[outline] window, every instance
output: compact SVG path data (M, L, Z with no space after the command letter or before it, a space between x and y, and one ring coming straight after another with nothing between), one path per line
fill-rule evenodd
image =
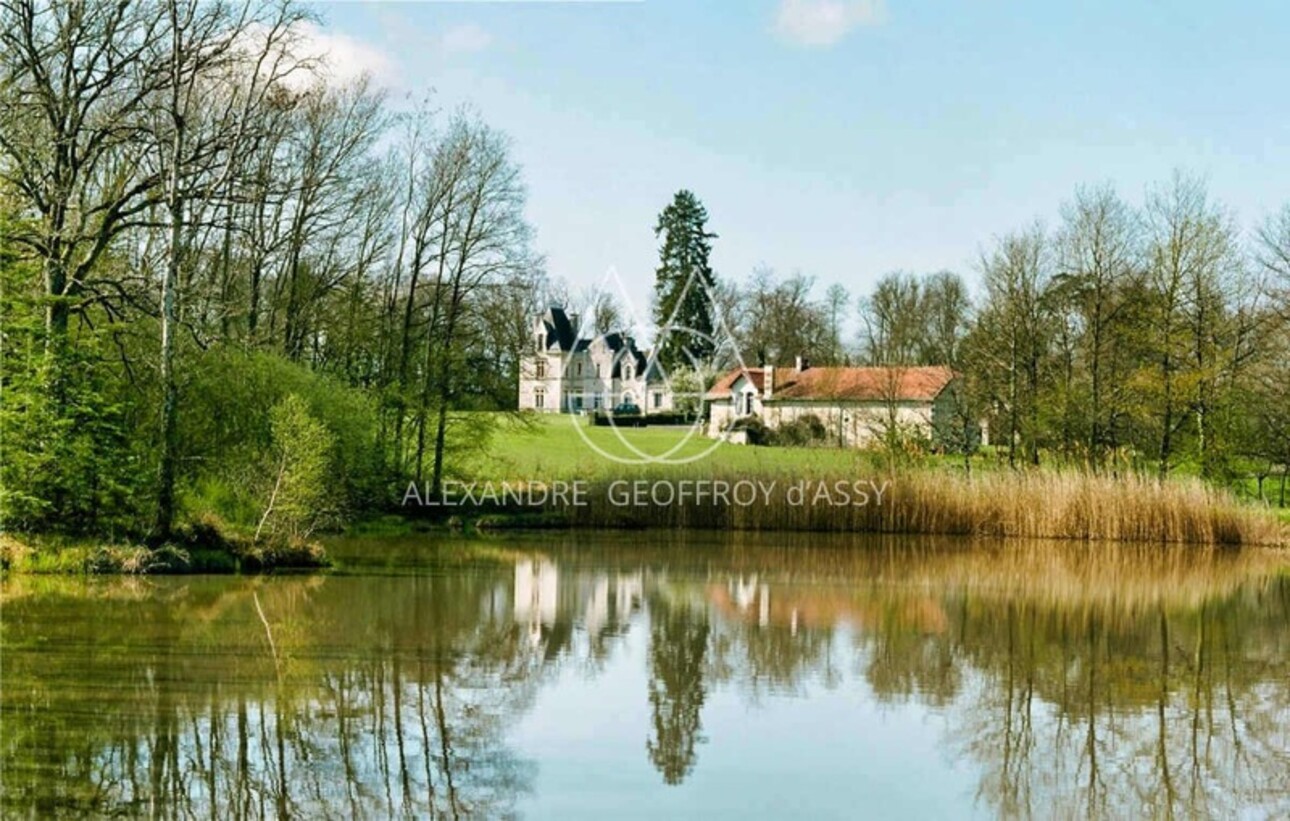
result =
M602 405L602 400L601 395L597 394L593 396L593 409L599 410Z
M744 394L745 403L744 414L750 416L753 412L753 393L750 391Z
M595 376L600 379L601 376L601 364L596 362L595 369Z
M630 380L633 378L632 373L632 367L629 365L625 365L623 369L623 380Z
M575 394L572 399L574 412L579 412L583 410L584 403L582 395L578 394Z
M545 392L543 389L539 389L535 391L534 404L535 408L540 409L545 409Z
M582 363L578 362L575 367L575 376L581 376L583 367Z
M654 408L657 409L661 407L662 394L659 392L654 392L652 399Z
M547 363L545 357L539 357L536 361L535 375L537 379L546 379Z

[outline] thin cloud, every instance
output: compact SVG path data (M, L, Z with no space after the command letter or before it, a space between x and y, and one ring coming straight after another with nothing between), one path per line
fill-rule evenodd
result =
M440 40L440 46L445 55L455 55L475 53L486 49L492 42L492 35L487 31L475 23L467 23L455 26L445 31Z
M311 22L306 21L298 24L293 32L294 37L293 50L297 56L316 62L317 72L333 82L344 83L366 75L379 85L394 85L398 78L397 66L387 53L367 43L339 32L329 31Z
M834 45L856 28L880 25L886 20L885 0L781 0L776 15L774 29L780 37L799 46L821 48Z

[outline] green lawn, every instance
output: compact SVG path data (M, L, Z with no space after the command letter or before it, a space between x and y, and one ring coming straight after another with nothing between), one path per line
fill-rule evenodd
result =
M832 447L759 447L718 443L683 426L632 428L594 427L588 418L563 415L517 416L501 414L481 453L468 458L465 465L470 476L481 480L516 481L567 478L597 478L627 476L676 470L689 475L707 472L724 474L743 473L751 476L788 472L869 475L887 464L878 453ZM1002 454L986 448L972 459L973 473L1007 469ZM957 473L962 471L962 457L926 456L918 461L918 468ZM668 463L695 456L694 460L678 467L649 462L632 448L647 456L661 457L668 453ZM1253 478L1241 487L1229 487L1245 502L1256 498ZM1183 464L1173 472L1179 479L1196 474L1193 467ZM1275 480L1267 481L1264 492L1275 500L1277 488ZM1274 509L1282 519L1290 523L1290 509ZM610 457L633 460L627 465Z
M469 462L470 472L478 477L499 480L543 479L605 475L616 472L628 473L649 468L645 456L661 457L670 453L669 462L693 457L684 469L691 472L716 471L756 474L796 470L830 472L870 468L875 464L875 456L853 450L830 447L809 448L755 447L718 443L685 427L612 428L591 426L588 418L561 415L522 420L505 418L489 440L485 455L477 456ZM636 461L635 466L616 461L615 457Z

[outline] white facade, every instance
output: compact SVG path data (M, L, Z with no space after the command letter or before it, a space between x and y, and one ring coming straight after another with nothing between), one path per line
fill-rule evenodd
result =
M737 411L731 401L711 401L708 435L718 439L740 417L757 415L768 428L774 429L805 416L814 416L820 420L829 436L847 446L865 447L880 441L894 421L901 430L913 432L927 438L931 437L933 426L933 402L916 401L891 403L881 402L854 402L834 400L810 401L787 400L764 403L758 398L753 399L753 411L749 413L742 407Z
M774 429L807 416L814 416L822 423L829 438L848 446L865 447L878 442L895 427L905 433L932 439L937 408L952 401L951 392L944 390L945 385L924 395L906 396L891 394L879 397L849 396L776 395L776 381L787 383L803 374L803 369L776 369L768 367L751 369L727 376L708 394L709 410L708 435L715 438L724 437L736 442L746 441L742 435L728 433L740 418L757 417L767 428Z
M577 332L577 315L566 315L563 309L553 307L534 321L532 350L520 362L518 408L546 413L582 413L611 408L624 402L638 405L646 414L673 410L673 397L670 386L647 371L648 360L631 337L618 333L603 334L592 339L580 338Z

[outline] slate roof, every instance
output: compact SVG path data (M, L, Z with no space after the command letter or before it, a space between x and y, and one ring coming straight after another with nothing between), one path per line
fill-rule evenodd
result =
M563 308L551 306L542 318L546 333L545 343L547 348L557 347L562 351L571 351L578 344L577 331Z
M545 344L547 349L556 348L563 352L578 352L585 351L590 347L592 340L578 337L578 330L569 314L560 306L551 306L542 317L545 334ZM635 347L634 339L620 332L610 332L600 337L614 354L627 349L634 360L636 373L643 373L647 365L647 357ZM612 376L620 379L620 365L622 360L618 359L614 366ZM648 382L658 378L658 373L652 368L646 376Z

